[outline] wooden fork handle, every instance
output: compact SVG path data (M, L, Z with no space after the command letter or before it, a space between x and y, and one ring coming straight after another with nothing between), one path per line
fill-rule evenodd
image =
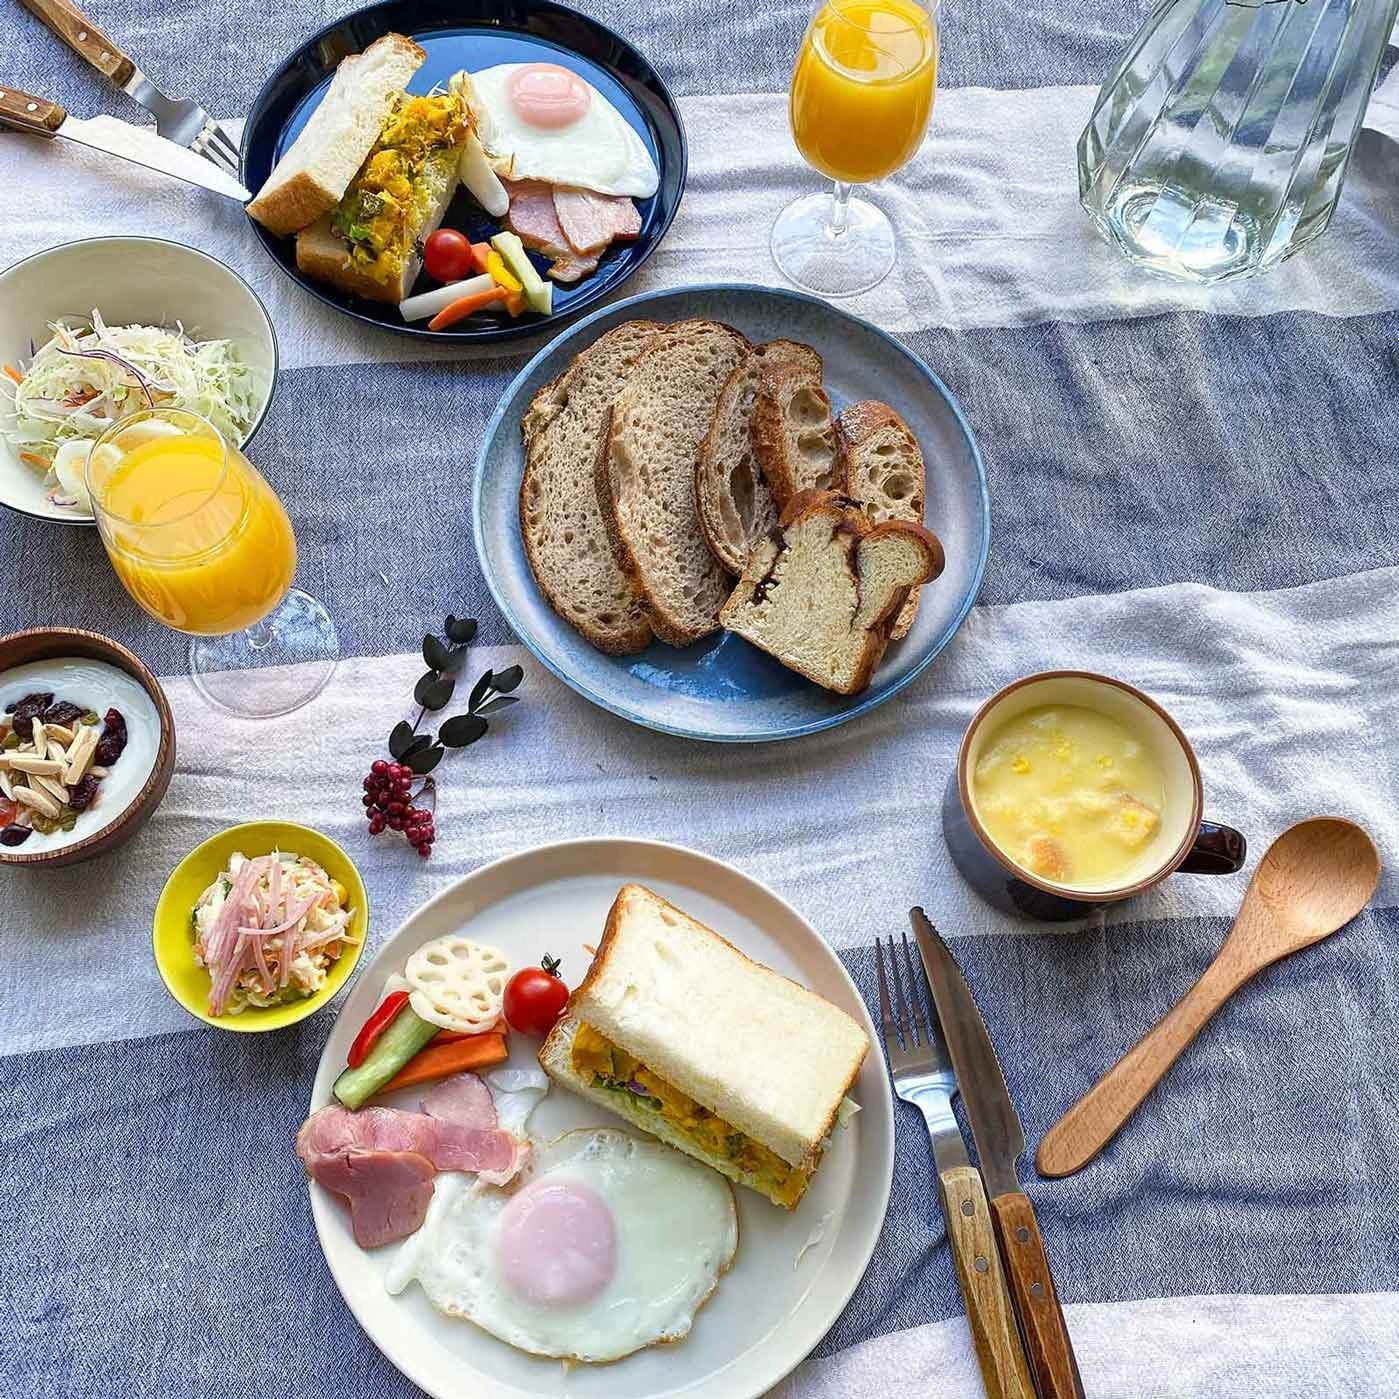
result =
M0 125L35 134L52 137L68 115L63 107L46 99L12 88L0 88Z
M136 65L99 27L95 25L69 0L20 0L24 5L76 53L118 86L124 86L136 72Z
M1216 960L1169 1013L1054 1124L1041 1141L1036 1156L1036 1167L1043 1176L1057 1178L1075 1173L1095 1157L1124 1124L1214 1014L1248 975Z
M940 1174L949 1239L987 1399L1036 1399L999 1255L989 1207L979 1173L969 1165L950 1169Z
M1029 1361L1041 1399L1085 1399L1076 1360L1033 1208L1023 1192L997 1196L990 1204L1001 1246Z

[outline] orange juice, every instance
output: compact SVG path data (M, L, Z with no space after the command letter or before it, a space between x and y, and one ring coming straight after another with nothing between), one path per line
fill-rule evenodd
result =
M806 162L831 178L844 183L861 183L885 177L908 163L923 139L933 103L937 61L937 35L931 12L912 0L828 0L813 19L796 62L790 94L790 116L795 140Z
M274 492L240 452L213 437L176 432L136 444L106 469L99 501L104 537L113 567L131 596L159 621L182 632L221 636L244 628L264 618L286 594L296 568L296 545L290 521Z

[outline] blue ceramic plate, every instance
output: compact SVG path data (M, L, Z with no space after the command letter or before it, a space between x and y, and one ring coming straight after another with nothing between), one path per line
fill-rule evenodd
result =
M538 333L542 326L569 318L618 288L641 266L665 234L678 208L686 177L687 148L680 116L666 87L648 61L619 36L591 18L550 0L384 0L336 21L312 36L277 68L256 98L244 129L241 170L244 185L256 192L322 100L340 60L392 32L413 38L429 55L409 86L412 92L427 92L463 69L472 73L501 63L552 62L578 72L611 102L640 135L660 171L660 187L652 199L636 201L643 223L637 240L612 246L595 272L569 287L555 286L552 317L483 312L446 331L430 332L423 323L406 325L395 307L343 294L303 276L296 267L294 238L278 238L253 220L249 223L271 256L289 276L319 300L359 320L409 336L487 344ZM501 230L464 189L458 192L443 222L477 241ZM427 290L437 284L421 275L415 291ZM536 257L541 273L548 264Z
M977 444L957 402L927 366L885 332L822 301L793 292L743 285L713 285L646 293L609 306L571 327L533 358L511 385L490 422L476 466L474 490L474 540L488 586L512 627L539 660L581 695L631 721L670 734L714 741L765 741L792 737L835 726L878 706L916 678L951 639L971 608L985 568L990 530L988 493ZM812 344L825 360L824 384L837 410L863 397L885 400L900 412L922 445L928 468L926 520L943 542L947 563L941 578L924 588L915 627L906 639L890 647L869 688L859 696L836 696L812 684L734 635L722 633L682 650L657 642L639 655L612 658L594 649L551 609L534 583L520 535L518 501L523 468L520 418L533 394L563 370L574 354L608 330L628 319L676 320L703 316L734 326L755 342L784 337Z

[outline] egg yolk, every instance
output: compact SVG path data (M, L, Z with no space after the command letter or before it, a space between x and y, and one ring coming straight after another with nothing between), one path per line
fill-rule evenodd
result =
M507 89L512 107L522 121L537 128L558 129L572 125L585 115L591 102L591 89L578 75L558 65L537 63L523 65L510 76Z
M578 1182L563 1182L544 1179L516 1194L502 1213L497 1244L500 1271L511 1290L524 1300L545 1307L564 1307L586 1302L597 1296L610 1282L616 1270L616 1230L609 1204L596 1192Z

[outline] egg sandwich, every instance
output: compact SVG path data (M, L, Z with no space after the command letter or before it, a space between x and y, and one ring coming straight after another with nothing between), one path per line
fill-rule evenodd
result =
M412 95L404 88L427 57L422 47L393 33L340 62L328 92L247 209L250 215L278 235L296 234L296 265L307 276L373 300L398 303L408 295L421 267L424 240L439 226L458 186L462 156L473 127L470 111L458 90Z
M628 883L618 893L591 968L539 1052L540 1065L559 1083L787 1209L796 1208L811 1180L870 1045L866 1033L850 1016L814 993L747 957L719 935L645 887Z

